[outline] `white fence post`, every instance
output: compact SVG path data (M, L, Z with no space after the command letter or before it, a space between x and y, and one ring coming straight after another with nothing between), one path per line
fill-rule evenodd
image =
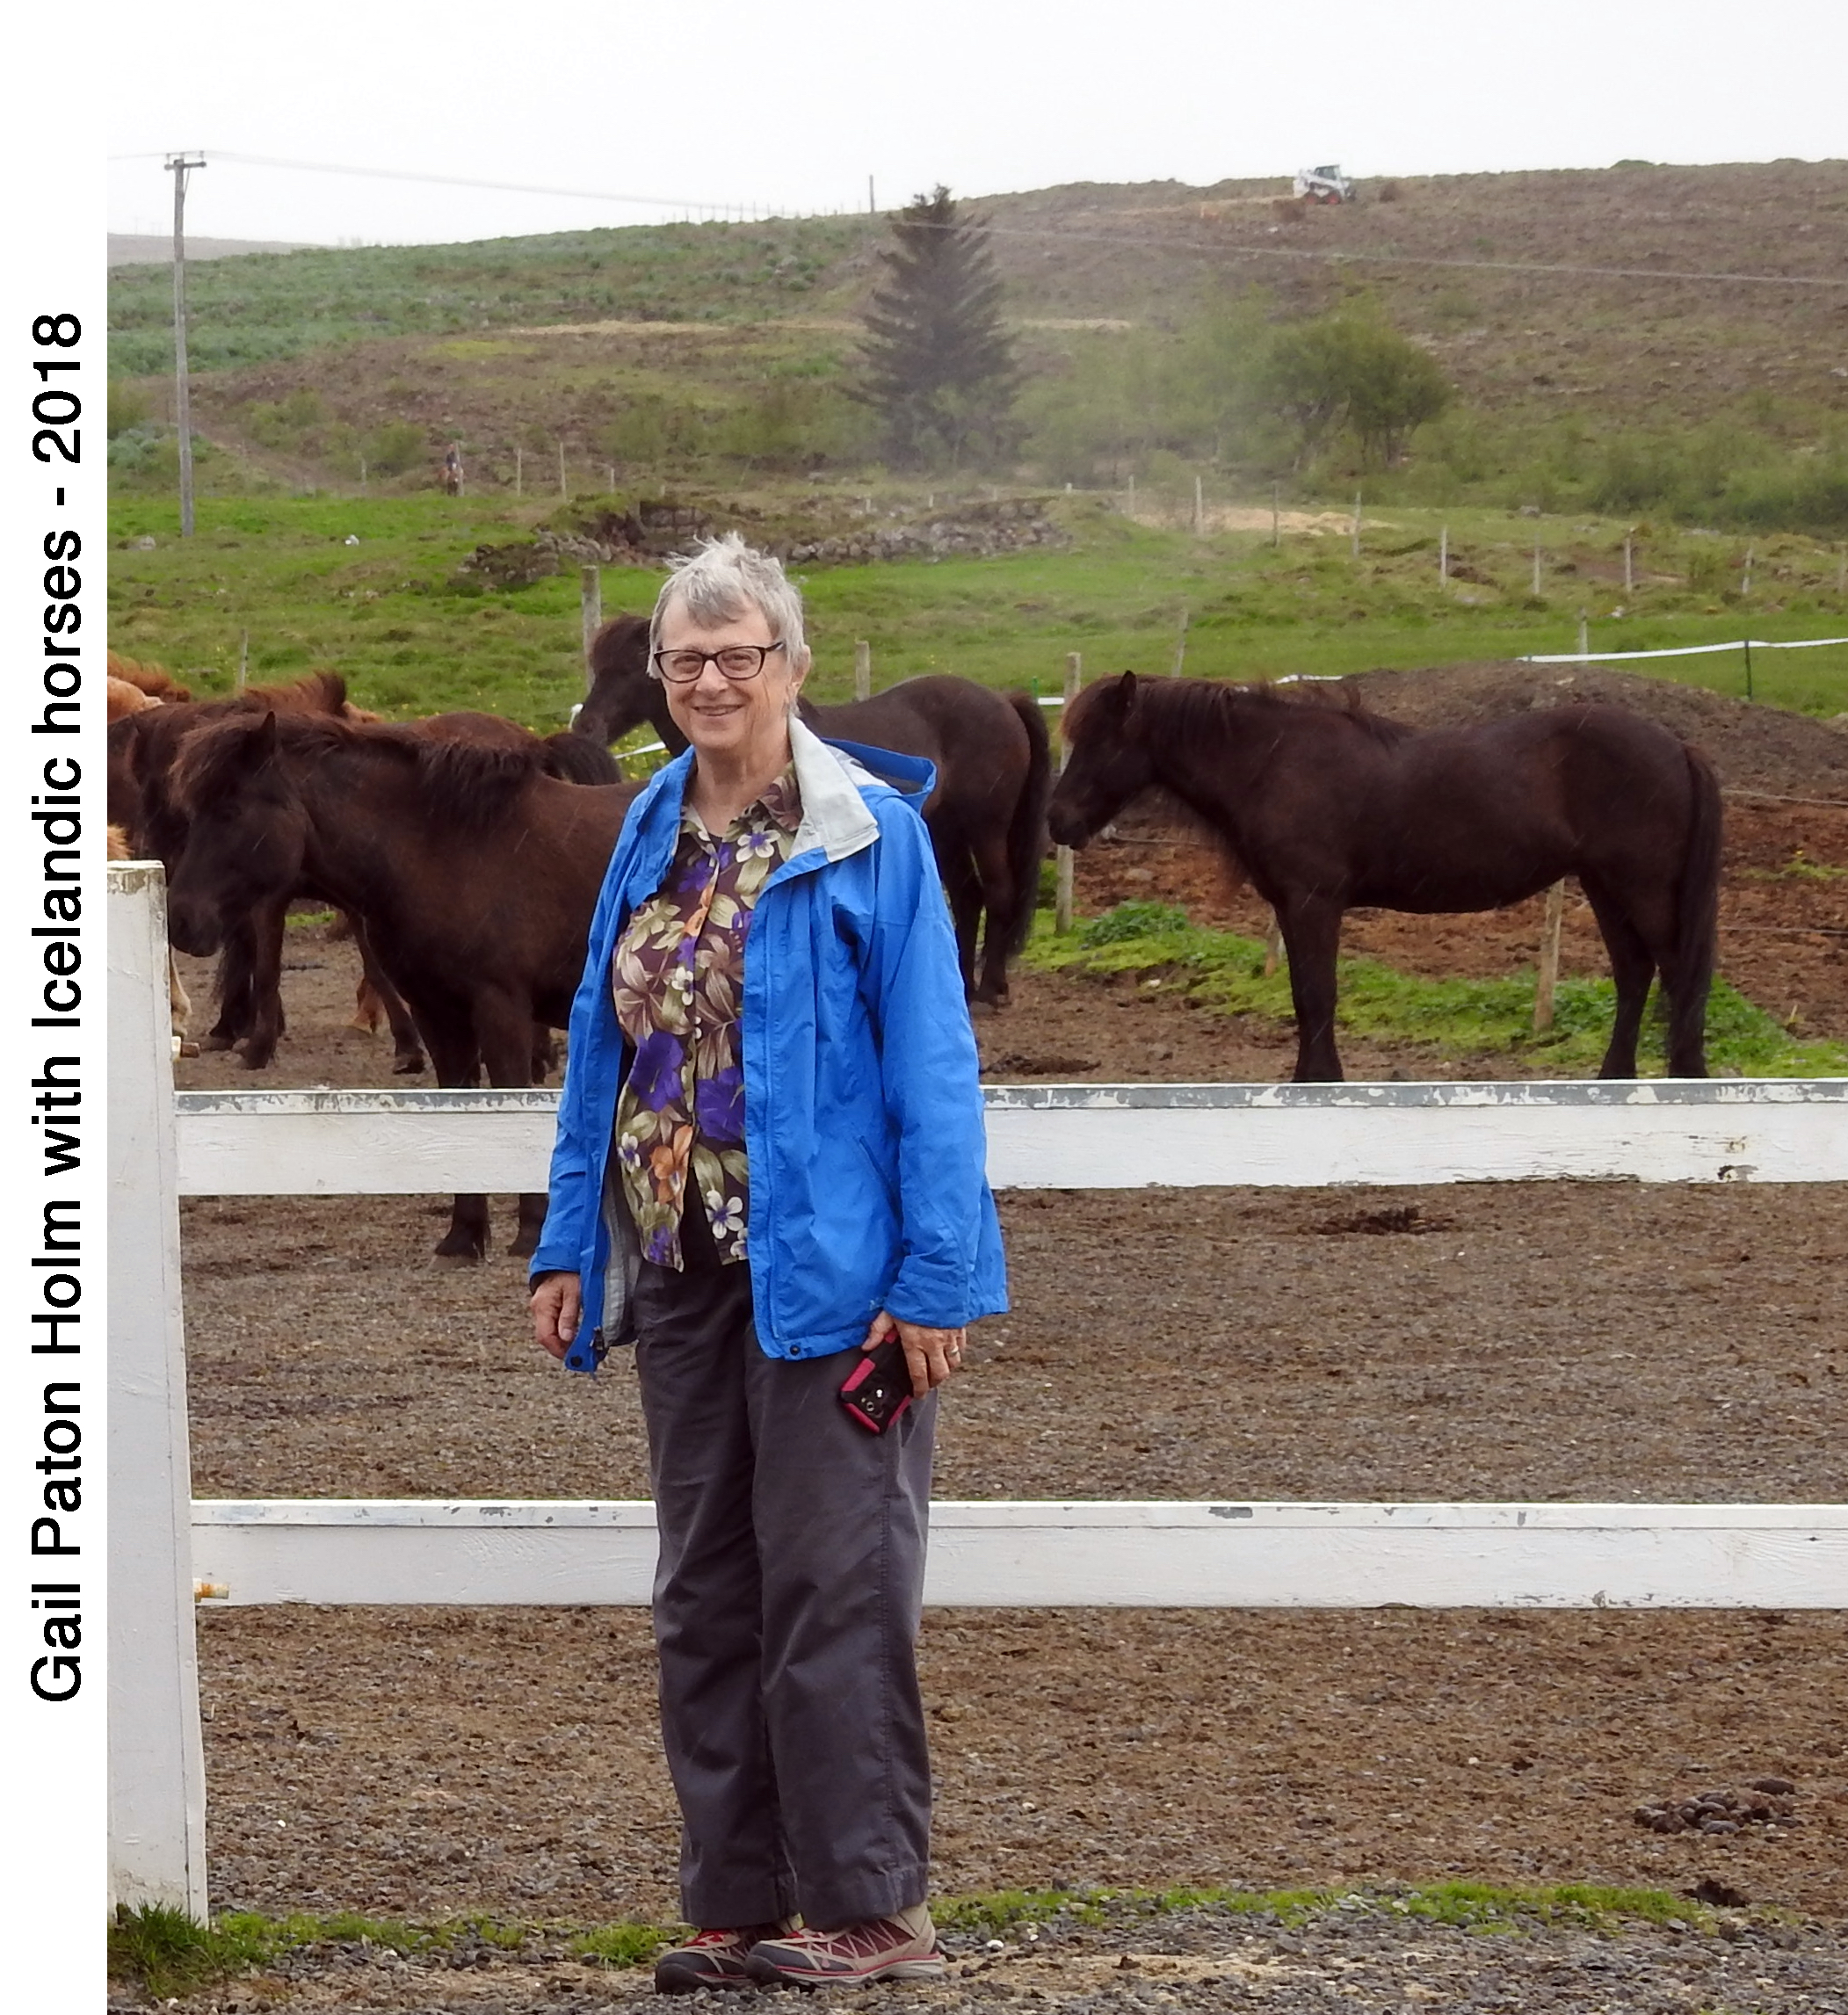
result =
M111 864L108 873L109 1044L109 1568L110 1904L170 1906L202 1921L207 1916L204 1763L198 1692L191 1534L192 1510L182 1307L163 876L156 863Z

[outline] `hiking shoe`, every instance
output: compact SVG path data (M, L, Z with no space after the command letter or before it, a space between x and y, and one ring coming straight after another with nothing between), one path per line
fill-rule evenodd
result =
M655 1964L655 1982L657 1992L693 1992L704 1989L747 1988L754 1983L745 1964L749 1954L759 1940L782 1932L782 1924L773 1923L750 1927L711 1929L698 1932L684 1944L663 1954Z
M859 1984L885 1980L933 1981L945 1978L946 1969L928 1909L921 1904L891 1917L873 1919L827 1931L808 1928L760 1941L751 1947L744 1962L750 1978L761 1983L797 1985Z

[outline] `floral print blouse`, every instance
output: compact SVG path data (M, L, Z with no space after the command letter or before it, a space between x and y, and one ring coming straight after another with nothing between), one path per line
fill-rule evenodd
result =
M704 1206L721 1262L736 1263L747 1257L748 1190L739 1021L745 943L757 897L770 877L792 852L801 809L793 764L718 837L709 833L689 802L682 811L678 844L659 892L634 911L618 944L612 970L615 1014L635 1054L615 1116L616 1152L624 1192L646 1261L679 1271L684 1266L679 1229L690 1185Z

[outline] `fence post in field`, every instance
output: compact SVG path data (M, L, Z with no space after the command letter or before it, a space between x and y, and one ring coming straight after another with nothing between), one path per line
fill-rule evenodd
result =
M1280 483L1273 482L1271 544L1273 550L1279 549L1280 542Z
M872 694L871 653L870 641L857 640L854 648L854 697L856 700L866 700Z
M1582 607L1578 615L1578 635L1577 650L1580 656L1589 656L1589 624L1588 611Z
M1624 585L1627 598L1634 594L1634 530L1626 533L1624 543Z
M592 643L602 625L601 585L600 566L593 564L581 566L581 628L586 692L590 689L593 676L591 661Z
M1263 976L1269 977L1274 975L1283 960L1285 947L1279 922L1274 910L1265 936L1265 960L1263 967Z
M1361 530L1362 493L1357 489L1354 504L1351 533L1351 552L1352 559L1359 560L1361 549Z
M1554 1001L1559 969L1565 883L1562 880L1552 884L1547 892L1540 955L1533 1028L1538 1033L1552 1028L1554 1018Z
M1181 615L1179 628L1170 676L1180 677L1184 666L1191 612L1184 606Z
M1439 576L1440 583L1447 582L1449 576L1449 551L1447 525L1440 528L1439 562Z
M249 633L246 629L242 632L238 665L236 678L236 690L241 692L247 687L249 649Z
M565 446L561 439L557 445L559 488L561 498L569 502L569 491L567 479Z
M1055 850L1055 931L1062 934L1072 930L1074 918L1075 852L1072 848L1062 845ZM1057 768L1062 773L1069 756L1069 747L1064 739L1065 725L1069 712L1082 686L1082 653L1073 652L1067 655L1060 726L1061 744Z
M1541 596L1543 581L1541 548L1538 540L1533 548L1532 571L1532 593L1537 598Z
M515 465L514 480L514 494L518 497L523 494L523 450L517 445L514 450Z
M1203 535L1205 529L1203 484L1201 477L1197 472L1194 478L1194 497L1192 530L1196 536Z
M163 1905L206 1919L205 1783L197 1673L191 1532L192 1502L182 1305L163 873L156 863L113 864L108 871L110 1129L108 1152L109 1272L109 1884L111 1906Z
M1748 546L1744 561L1740 590L1742 596L1749 596L1751 591L1752 578L1755 556L1755 547Z

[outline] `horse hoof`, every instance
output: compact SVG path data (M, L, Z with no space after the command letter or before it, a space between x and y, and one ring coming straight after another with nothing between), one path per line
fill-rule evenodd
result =
M235 1039L208 1033L202 1040L200 1047L203 1053L217 1053L230 1050L235 1047Z
M392 1069L394 1075L411 1075L423 1073L427 1069L426 1061L421 1055L398 1058L394 1063Z
M274 1052L272 1048L243 1052L241 1060L243 1066L246 1070L256 1071L266 1069L273 1060Z
M507 1248L508 1256L517 1259L529 1259L537 1250L538 1239L536 1235L518 1236Z
M435 1248L434 1258L438 1265L448 1266L462 1266L481 1265L483 1258L483 1252L471 1245L460 1249L448 1249L446 1242Z

